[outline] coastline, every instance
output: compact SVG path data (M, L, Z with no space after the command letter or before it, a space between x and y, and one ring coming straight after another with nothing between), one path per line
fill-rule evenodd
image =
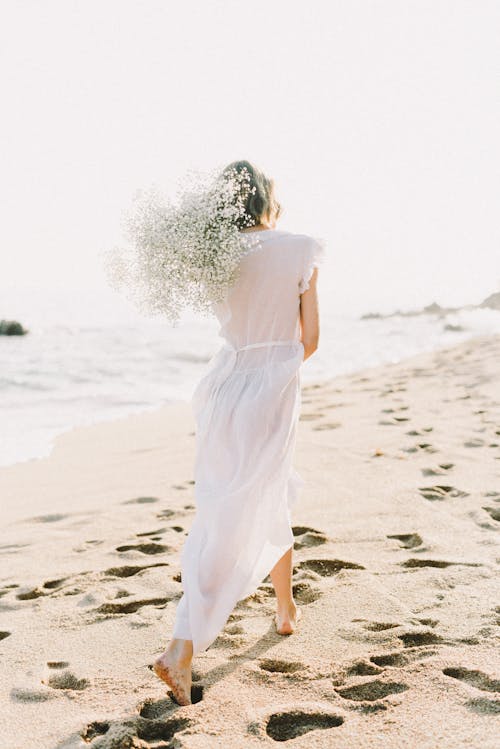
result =
M199 326L186 325L182 331L166 330L162 327L130 328L121 326L111 335L107 328L81 329L78 333L59 328L39 332L23 342L2 341L13 349L4 373L2 438L0 445L0 468L49 457L55 439L76 429L154 410L170 403L188 402L210 359L223 344L223 339L212 340L215 330L203 338ZM366 368L402 361L417 354L439 350L481 336L497 333L499 313L490 309L448 317L446 325L432 314L365 321L348 317L331 319L326 313L320 348L301 370L303 383L323 382L342 375L353 374ZM108 367L114 356L120 363L119 367ZM41 363L35 372L30 362L34 359Z
M121 420L130 416L145 414L173 404L188 403L199 379L203 376L210 359L217 351L216 347L203 358L203 364L195 374L193 370L180 388L167 380L158 391L158 371L153 377L158 394L155 399L135 405L125 404L120 407L121 413L102 409L96 412L95 403L88 401L86 416L82 419L81 405L72 414L73 420L58 426L50 426L50 411L57 414L60 407L71 401L71 393L65 390L51 392L46 407L46 413L40 413L36 404L31 417L25 418L33 407L28 399L24 409L17 404L14 411L17 415L14 421L9 415L4 426L4 443L0 451L0 470L19 464L27 464L50 457L56 441L76 430ZM353 356L352 344L345 345L346 330L339 331L340 337L336 344L336 357L334 366L321 358L328 345L333 352L335 348L333 330L327 336L318 356L309 361L302 370L302 380L304 384L324 383L343 375L352 376L367 369L391 363L399 363L417 355L445 349L466 341L495 334L488 330L481 330L479 325L478 330L471 330L464 336L464 332L452 333L453 337L458 336L456 341L435 339L436 329L424 344L416 330L405 330L403 338L411 340L416 335L414 345L409 347L397 344L392 354L387 349L387 342L380 338L380 331L372 330L373 340L368 349L361 335L358 345L362 354ZM98 397L113 403L114 396L112 383L106 382L107 390ZM19 434L23 430L28 434L23 446L13 450ZM60 362L61 367L74 367L76 363ZM80 395L73 393L74 401L81 404ZM6 378L12 380L13 372ZM66 412L65 421L71 413ZM9 409L8 397L5 406ZM223 338L218 341L223 346Z
M195 427L188 401L65 432L57 439L50 457L0 468L0 494L4 511L0 548L5 560L0 601L3 667L1 730L8 749L81 749L85 746L113 749L120 731L154 745L154 732L172 730L179 748L273 746L272 725L281 732L294 710L313 716L304 741L315 747L400 748L401 744L442 749L476 746L493 749L496 739L494 715L500 709L491 654L495 635L495 542L500 506L500 397L500 336L478 336L457 345L315 383L304 383L295 464L305 483L293 515L296 539L294 586L304 615L296 635L281 639L272 628L273 598L268 583L238 606L217 641L195 661L196 684L203 685L203 700L179 711L147 667L166 643L180 591L179 554L194 515L192 469ZM168 723L182 716L186 725Z

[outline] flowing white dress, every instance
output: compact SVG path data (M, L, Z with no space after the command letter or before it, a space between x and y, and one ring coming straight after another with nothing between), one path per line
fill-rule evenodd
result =
M220 632L238 601L253 593L281 557L293 544L290 511L304 482L292 464L301 399L299 370L304 358L299 321L300 295L308 288L313 269L325 259L324 243L307 235L269 229L258 231L258 244L251 247L241 260L239 276L222 301L213 307L221 326L218 333L226 342L211 359L207 372L194 391L192 405L196 426L196 443L194 469L196 515L181 553L181 571L183 594L177 606L172 637L192 640L194 655L208 648Z

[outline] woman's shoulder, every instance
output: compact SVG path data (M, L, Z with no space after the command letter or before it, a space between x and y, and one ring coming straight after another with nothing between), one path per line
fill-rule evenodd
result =
M273 240L291 243L305 247L313 245L319 241L316 238L309 234L279 229L274 229L263 233L264 235L261 239L268 240Z
M254 249L269 247L277 250L281 248L285 251L294 255L299 263L308 263L311 259L322 258L325 254L325 240L315 237L310 234L281 229L271 229L255 232L243 232L242 236L247 236L255 238L249 242Z
M288 247L293 246L301 256L317 258L324 258L326 250L326 242L324 239L305 233L286 231L281 231L276 237L277 241L281 238Z

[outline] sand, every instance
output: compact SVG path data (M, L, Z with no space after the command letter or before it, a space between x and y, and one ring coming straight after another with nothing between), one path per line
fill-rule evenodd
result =
M494 748L499 728L500 695L498 633L500 596L496 569L500 515L500 337L481 337L449 349L313 385L304 385L295 465L307 483L294 509L295 557L294 590L303 612L297 632L285 638L274 632L274 594L267 579L253 595L238 604L217 641L194 661L194 705L179 708L149 667L167 643L182 585L179 579L179 553L195 513L192 474L194 423L188 402L111 423L76 430L59 438L51 456L0 470L2 506L0 612L1 693L0 746L9 749L172 747L199 749L271 746L389 749Z

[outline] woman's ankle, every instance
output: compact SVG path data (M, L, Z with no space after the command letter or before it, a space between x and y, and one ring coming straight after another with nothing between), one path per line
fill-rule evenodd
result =
M192 660L193 654L192 641L188 640L173 639L168 646L167 650L175 659L180 665L186 666L190 664Z
M297 607L295 601L292 599L288 599L285 601L277 601L277 609L278 613L282 613L295 614Z

